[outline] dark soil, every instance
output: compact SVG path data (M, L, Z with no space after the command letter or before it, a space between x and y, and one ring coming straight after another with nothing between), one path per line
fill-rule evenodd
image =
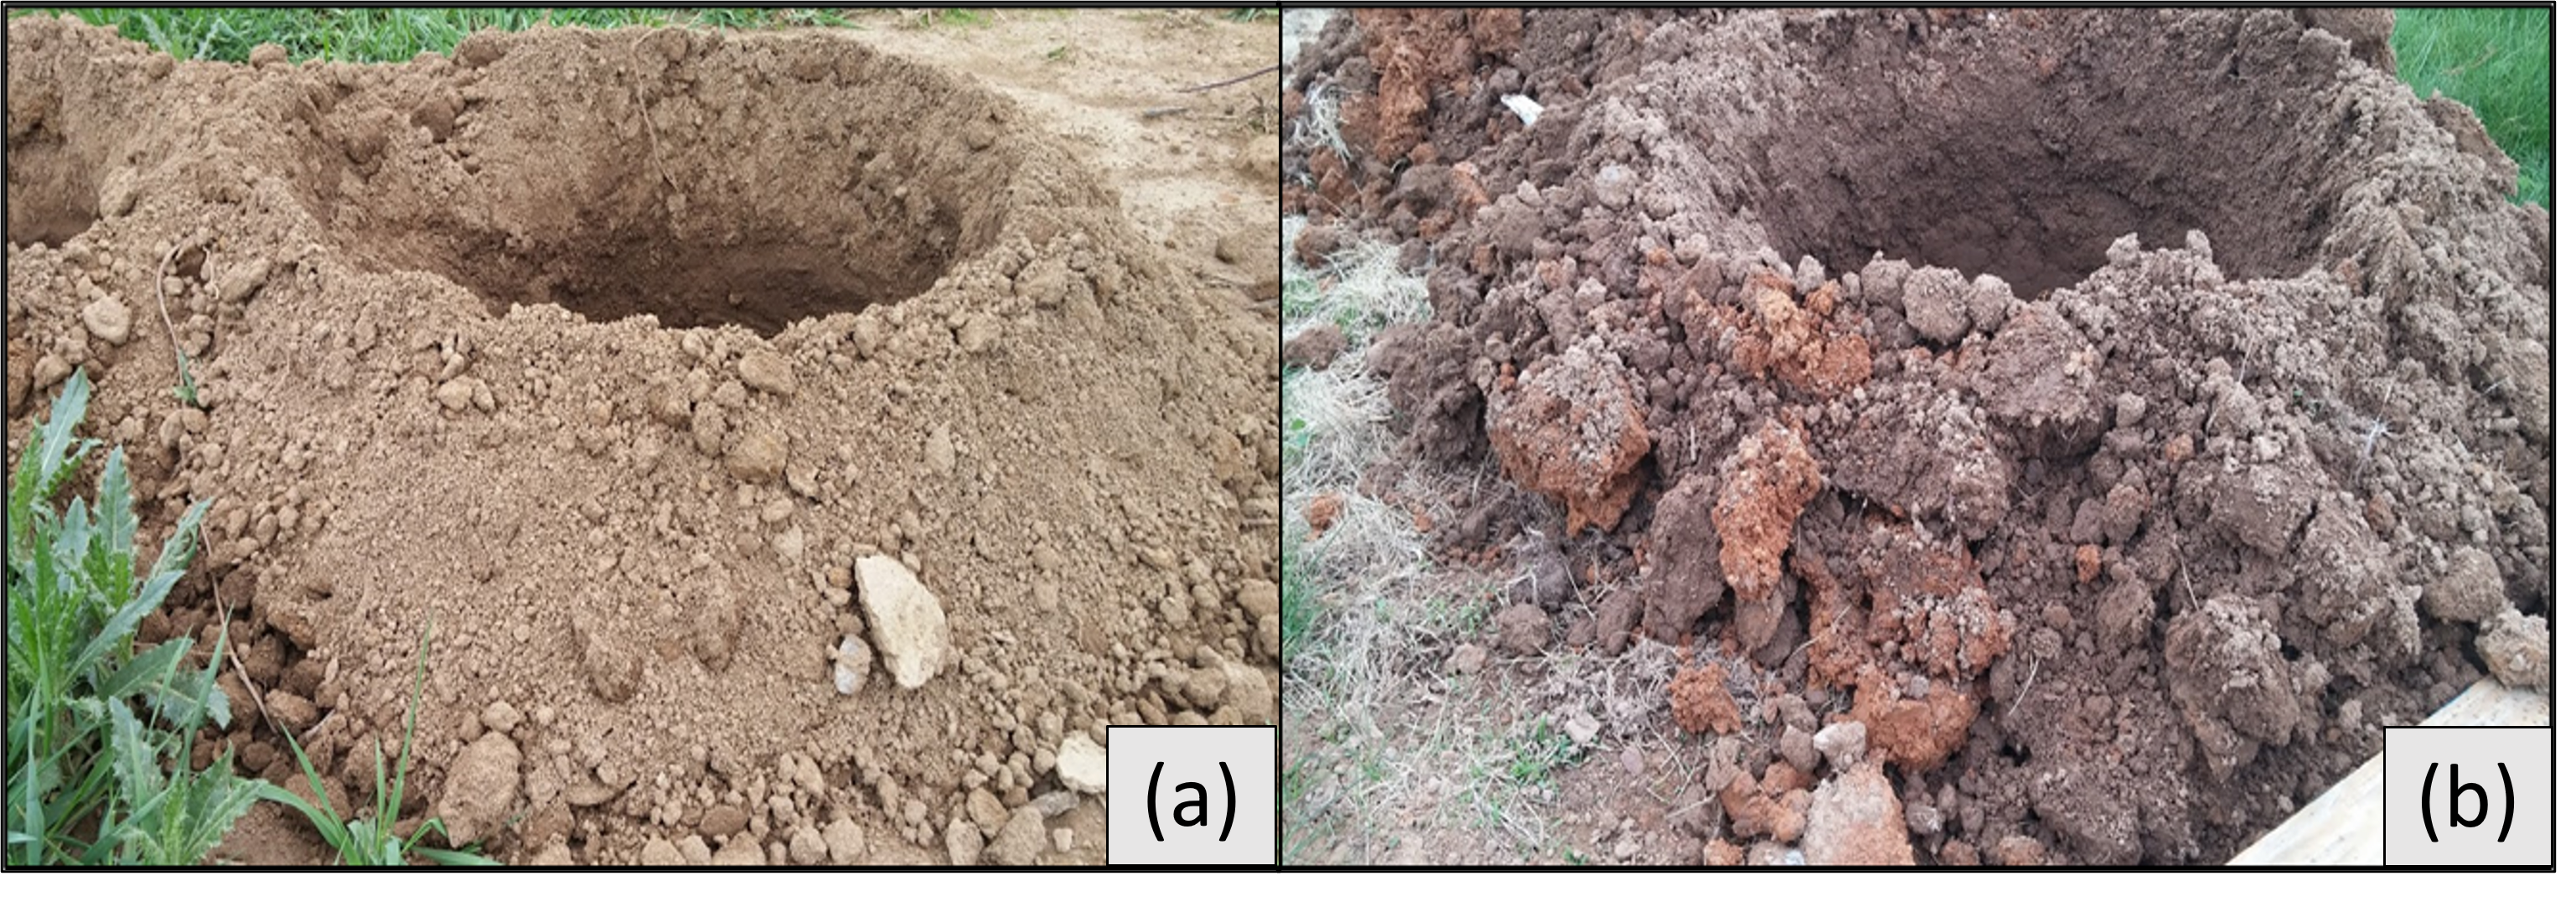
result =
M1405 417L1404 456L1462 471L1493 455L1513 481L1466 526L1442 527L1451 559L1491 564L1528 525L1563 534L1583 600L1636 601L1586 628L1610 652L1626 630L1718 651L1838 720L1866 724L1870 765L1886 765L1917 862L2209 863L2222 861L2379 749L2381 725L2413 724L2487 670L2474 640L2552 616L2549 221L2508 201L2515 182L2476 125L2437 114L2342 38L2272 11L1713 12L1551 10L1497 13L1370 11L1338 19L1292 69L1292 93L1339 99L1347 159L1328 148L1291 149L1285 190L1291 212L1398 243L1428 267L1434 322L1385 335L1369 353ZM1771 777L1781 725L1746 698L1747 746L1722 746L1725 777ZM1510 93L1545 106L1528 126L1499 101ZM1740 822L1718 854L1756 843ZM2443 614L2418 605L2438 585Z

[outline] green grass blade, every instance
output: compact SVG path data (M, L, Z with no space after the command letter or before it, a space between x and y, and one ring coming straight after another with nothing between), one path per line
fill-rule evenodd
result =
M106 459L100 476L97 524L107 539L109 552L131 555L137 524L132 502L132 488L122 447L111 450Z
M165 542L151 571L156 575L182 573L194 556L199 526L213 499L198 501L186 511L173 529L171 537Z
M159 750L144 742L144 728L139 719L121 699L107 699L106 706L109 718L108 752L109 762L116 779L118 792L131 801L142 801L151 796L162 780L158 764Z
M59 769L33 757L32 748L21 750L14 730L10 754L14 766L9 778L11 798L9 826L12 846L16 851L11 862L18 865L32 865L42 861L44 838L21 829L43 829L51 826L45 804L59 785Z
M230 755L229 751L206 770L188 778L181 799L182 811L165 837L175 862L194 864L217 846L233 826L259 799L260 788L267 786L265 781L242 778L234 773Z
M166 641L124 665L99 685L97 695L119 703L128 695L165 679L168 674L175 671L180 661L191 648L192 642L184 637Z
M126 644L143 616L158 607L181 576L177 571L157 574L111 616L109 620L74 659L70 666L71 674L83 675L100 663L109 652Z
M348 830L344 827L317 771L291 732L282 732L288 741L292 752L318 803L309 802L284 789L271 786L258 791L259 797L293 808L305 816L333 849L345 856L351 851Z
M101 474L98 500L95 506L94 534L89 546L88 572L97 588L119 592L128 589L132 581L134 536L136 531L136 517L133 510L131 485L122 448L110 449Z
M13 478L8 506L11 547L16 550L28 529L26 522L38 503L49 499L82 455L95 445L94 441L74 445L72 429L84 418L91 390L84 368L68 379L44 421L37 426L29 449L22 449L19 467Z
M97 576L88 569L94 530L89 508L77 497L56 526L52 549L52 557L65 583L66 613L77 621L97 620L104 608L97 607L112 602L125 591L97 585Z
M229 643L229 621L221 624L213 658L209 657L188 688L176 692L201 704L201 714L198 719L180 719L180 725L184 731L193 732L203 717L211 717L219 729L228 729L230 720L230 698L215 681Z
M417 847L411 851L436 864L443 866L501 866L501 862L476 853L465 851L426 847Z
M142 24L145 30L144 38L151 46L159 48L169 48L175 45L163 30L158 17L142 17ZM182 60L187 58L183 55L179 55ZM125 30L120 28L120 35Z
M220 725L229 723L229 702L220 689L203 680L203 674L195 672L174 672L143 688L142 693L157 715L184 735L191 735L210 716L215 717Z
M399 791L388 791L382 748L380 743L373 747L373 762L376 794L370 830L370 838L381 839L384 826L390 823L392 814L399 809Z
M401 754L399 758L391 797L398 808L407 778L407 768L417 722L417 716L425 676L430 637L434 632L436 619L433 614L423 631L417 655L411 706L407 710ZM379 785L382 785L381 763L379 769Z

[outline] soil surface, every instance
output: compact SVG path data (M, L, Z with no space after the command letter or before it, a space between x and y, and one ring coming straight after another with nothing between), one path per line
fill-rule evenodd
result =
M1097 784L1055 770L1117 723L1273 723L1277 706L1277 371L1272 170L1277 140L1262 81L1237 92L1173 93L1268 63L1270 29L1205 13L1001 17L973 34L904 28L887 16L855 34L552 30L472 36L453 53L391 66L179 63L106 31L38 15L9 22L8 427L13 452L71 367L99 382L86 427L130 455L148 539L195 500L213 498L205 556L144 637L231 635L233 730L202 742L200 760L229 744L249 770L302 791L277 725L315 754L335 804L372 794L373 746L399 747L421 639L430 638L406 825L430 814L510 863L1095 863L1106 845ZM323 860L302 820L263 804L217 856L257 863ZM908 572L935 598L943 624L889 588ZM188 356L199 407L177 399L173 346Z
M2549 223L2541 209L2509 203L2515 177L2471 118L2414 95L2370 61L2383 51L2271 11L1717 12L1365 11L1335 18L1290 69L1285 201L1314 235L1382 238L1428 274L1434 321L1385 333L1367 356L1396 402L1410 466L1507 478L1389 504L1426 514L1448 563L1505 576L1569 570L1577 581L1539 601L1550 648L1614 658L1642 639L1674 649L1668 712L1692 746L1585 763L1568 783L1620 812L1569 817L1622 860L1687 862L2220 863L2379 749L2381 726L2413 724L2482 674L2545 690L2552 591ZM1504 102L1535 101L1534 123Z

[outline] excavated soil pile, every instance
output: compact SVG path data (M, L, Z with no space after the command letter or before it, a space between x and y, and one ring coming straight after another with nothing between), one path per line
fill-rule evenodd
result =
M2457 104L2421 101L2334 34L2278 12L1507 12L1364 13L1333 26L1294 69L1292 114L1337 104L1339 140L1290 156L1289 205L1318 219L1309 256L1355 230L1390 237L1429 272L1435 322L1384 337L1369 355L1406 416L1405 455L1466 470L1490 453L1519 489L1445 505L1450 555L1474 563L1516 556L1522 526L1545 526L1586 586L1548 608L1565 644L1619 651L1637 633L1754 663L1776 681L1737 690L1749 729L1715 747L1706 786L1732 820L1707 829L1712 860L1796 842L1814 859L2117 863L2221 861L2378 749L2381 725L2414 723L2482 673L2546 689L2551 547L2548 222L2540 208L2511 206L2512 166ZM1709 726L1704 683L1675 685L1680 720ZM1501 101L1517 93L1544 108L1528 126Z
M244 669L222 674L236 705L230 743L250 770L300 788L271 720L293 729L322 762L334 800L373 792L372 745L398 748L420 638L432 629L412 804L502 858L543 862L1098 862L1105 846L1095 749L1110 723L1269 723L1275 716L1277 467L1275 330L1197 287L1119 220L1115 197L1009 103L948 75L827 37L742 37L680 30L487 34L398 66L177 63L99 28L28 16L9 22L7 399L12 450L73 366L100 381L86 429L128 449L151 536L194 500L212 499L207 558L147 638L194 634L210 648L225 614ZM188 354L203 410L177 400L173 345ZM945 612L903 611L908 571Z

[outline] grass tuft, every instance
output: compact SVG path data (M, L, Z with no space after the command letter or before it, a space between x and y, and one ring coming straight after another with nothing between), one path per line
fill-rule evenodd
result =
M1383 384L1361 369L1342 367L1316 372L1293 370L1283 381L1286 465L1292 487L1318 490L1355 484L1362 470L1384 453L1394 440L1386 425L1394 415ZM1346 353L1344 358L1356 358L1358 353Z
M903 18L904 26L918 29L939 27L962 28L981 28L993 23L993 13L982 10L959 8L932 8L907 10Z
M1508 776L1514 783L1552 788L1554 783L1553 772L1580 762L1580 752L1569 735L1552 727L1546 717L1540 716L1512 748Z
M400 62L424 53L448 53L467 35L482 29L517 31L541 25L576 27L670 26L739 29L851 25L837 10L810 8L699 8L695 9L613 8L395 8L295 9L286 8L174 9L86 8L59 11L92 24L115 26L120 34L184 60L246 61L252 48L267 42L285 47L291 61ZM11 10L12 17L36 11Z
M84 370L71 376L13 469L7 507L8 696L7 731L7 862L11 865L192 864L201 860L270 785L233 775L229 748L203 769L191 769L195 734L209 720L221 729L229 723L230 703L214 681L227 640L220 630L202 669L185 666L198 639L178 637L136 654L134 639L141 620L163 603L192 560L197 529L209 502L188 508L147 568L134 542L138 527L123 449L111 449L99 473L96 503L75 499L59 514L51 501L99 442L73 439L73 430L86 414L91 387Z
M1313 625L1315 614L1313 595L1307 569L1299 557L1295 543L1283 539L1282 562L1283 566L1282 615L1281 625L1283 662L1291 658L1303 648Z
M2474 109L2496 144L2520 166L2517 201L2548 203L2550 188L2551 11L2546 9L2440 8L2397 10L2391 43L2397 60L2398 76L2422 97L2437 92Z
M455 850L423 846L421 842L433 831L447 835L443 822L433 817L420 823L407 838L395 828L405 790L428 653L429 630L423 630L410 707L406 711L403 742L389 783L381 740L374 747L375 793L370 813L343 818L326 793L323 778L293 736L281 728L317 802L309 802L272 785L261 792L262 797L297 810L308 819L338 856L342 866L408 866L410 856L417 855L439 865L499 865L470 848Z

